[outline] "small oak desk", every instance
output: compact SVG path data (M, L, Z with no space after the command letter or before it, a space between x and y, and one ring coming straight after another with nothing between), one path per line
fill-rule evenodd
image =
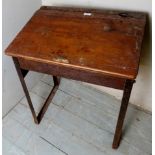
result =
M58 87L60 81L58 77L63 77L91 83L123 90L124 91L119 115L113 142L113 148L117 148L120 142L123 123L125 116L132 87L138 72L140 53L144 31L146 20L146 15L143 13L100 10L94 9L69 8L55 7L49 7L43 6L37 11L30 20L20 32L6 50L6 54L13 57L13 60L18 74L30 108L34 119L35 123L39 124L45 113ZM29 70L35 71L48 74L53 75L54 86L39 114L36 116L24 78Z

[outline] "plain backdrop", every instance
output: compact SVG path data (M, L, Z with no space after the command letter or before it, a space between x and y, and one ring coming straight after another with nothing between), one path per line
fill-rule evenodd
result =
M17 34L27 22L31 17L36 10L37 9L41 6L41 0L3 0L2 7L2 47L3 51L2 56L2 78L3 82L2 91L3 96L2 99L2 116L6 115L9 110L13 108L16 104L24 95L23 91L16 72L15 69L12 59L4 54L4 51ZM38 81L41 76L40 74L34 73L33 74L32 72L27 75L26 80L29 88L34 87L32 86Z

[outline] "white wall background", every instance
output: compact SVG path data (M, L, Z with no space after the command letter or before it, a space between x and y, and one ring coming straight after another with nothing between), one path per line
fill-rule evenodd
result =
M141 55L141 60L139 73L138 75L136 84L134 86L131 97L130 102L140 107L149 111L152 111L152 67L151 69L152 64L151 59L152 61L151 55L152 51L151 46L151 27L152 7L152 1L150 0L42 0L42 5L64 6L79 6L86 7L114 9L129 10L140 11L144 11L148 13L148 21L146 31L143 48ZM94 87L101 90L109 93L113 95L119 99L121 99L122 93L122 91L119 91L114 89L93 85L92 86Z
M3 29L2 34L3 32L3 42L2 40L3 51L5 50L5 49L17 34L30 18L36 10L37 9L41 6L41 0L3 0L2 7L2 11ZM3 105L2 104L3 112L3 117L23 96L24 94L22 89L16 72L11 58L7 56L5 56L3 52L2 58L3 72L2 70L3 78ZM28 84L29 88L31 88L40 77L42 75L35 73L32 73L32 72L27 75L26 80Z

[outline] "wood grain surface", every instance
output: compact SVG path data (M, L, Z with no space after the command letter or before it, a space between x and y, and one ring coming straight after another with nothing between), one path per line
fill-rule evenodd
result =
M27 60L49 64L55 64L59 66L64 66L69 69L69 68L73 68L85 70L113 77L117 77L127 79L135 79L138 71L141 47L143 36L146 19L145 13L104 10L89 9L50 7L41 7L33 16L30 20L17 36L6 50L6 54L15 57L21 58Z

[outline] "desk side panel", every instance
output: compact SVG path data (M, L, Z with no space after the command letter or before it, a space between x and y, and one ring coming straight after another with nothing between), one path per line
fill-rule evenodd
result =
M32 60L27 60L20 58L18 58L20 66L23 69L30 70L43 73L52 75L66 78L81 81L95 84L109 87L117 89L119 89L123 90L125 82L125 79L116 77L112 77L105 75L104 75L90 71L80 70L82 69L68 67L64 66L57 65L55 64L51 65L39 62L31 61Z

